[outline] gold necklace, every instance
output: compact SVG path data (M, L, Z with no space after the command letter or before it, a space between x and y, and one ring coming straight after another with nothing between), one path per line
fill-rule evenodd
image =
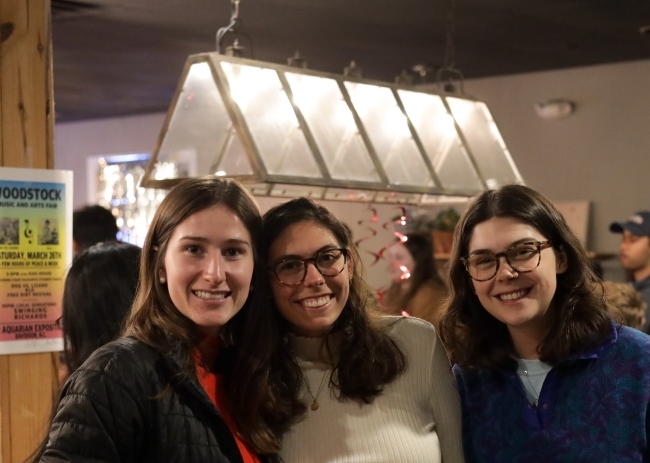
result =
M313 400L310 407L313 412L319 409L319 404L317 399L321 392L325 383L325 379L327 376L328 370L326 370L323 375L318 389L315 395L313 394L309 384L309 380L307 378L303 373L303 380L309 394Z

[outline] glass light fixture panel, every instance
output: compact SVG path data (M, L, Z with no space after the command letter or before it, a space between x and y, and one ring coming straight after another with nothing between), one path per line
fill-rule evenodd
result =
M321 178L322 176L301 129L294 111L275 70L221 61L220 64L227 78L233 100L238 105L268 173L271 174Z
M390 183L399 185L434 186L433 181L409 130L406 118L400 109L390 88L352 82L345 82L345 86L350 96L352 102L362 122Z
M156 180L184 177L191 177L212 174L211 168L228 139L232 125L221 96L216 86L210 66L207 62L198 62L190 66L170 119L163 141L157 154L153 175ZM205 133L213 135L206 138Z
M294 103L298 106L309 127L328 169L333 179L375 182L379 182L380 178L377 172L359 132L351 112L335 79L286 72L285 75L292 91Z
M483 189L481 181L470 161L456 130L453 118L448 112L440 96L404 90L398 90L398 94L404 106L405 110L417 133L436 173L444 188L480 191Z
M523 183L495 123L485 103L451 97L446 97L453 116L460 127L479 169L489 188L495 188L501 185L512 183Z

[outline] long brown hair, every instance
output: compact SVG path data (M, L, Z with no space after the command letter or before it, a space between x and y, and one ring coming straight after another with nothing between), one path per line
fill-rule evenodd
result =
M557 275L557 287L548 310L551 321L550 328L538 348L541 360L552 364L564 358L605 341L610 334L612 321L608 307L601 294L593 291L599 281L592 271L584 248L578 237L572 232L562 215L550 201L538 192L522 185L507 185L498 189L483 192L469 204L456 227L449 265L449 298L443 311L440 335L453 361L463 368L516 368L514 348L507 327L487 312L482 306L473 290L473 284L460 258L467 255L470 240L475 226L492 218L512 218L532 226L551 242L555 251L565 253L567 260L567 271Z
M266 383L256 383L250 380L260 358L249 358L250 342L259 342L260 349L269 349L262 338L247 340L247 333L252 329L247 325L266 326L271 322L268 293L265 287L266 277L260 257L260 245L262 241L262 219L255 199L235 180L206 177L186 180L172 189L158 208L148 231L142 251L140 271L140 283L131 315L127 323L126 334L133 336L161 353L175 352L182 363L181 375L192 377L197 373L193 351L203 339L194 323L178 311L171 300L166 286L159 282L159 270L163 267L169 239L176 227L190 216L215 205L223 205L239 216L251 237L254 257L254 268L250 295L242 308L219 332L224 344L234 347L234 359L223 374L226 394L232 417L242 438L259 454L271 454L279 450L279 440L295 413L291 405L275 399L274 392L269 389ZM252 397L258 398L258 409L252 410L244 401Z
M329 210L305 198L298 198L274 207L264 215L265 244L262 255L268 256L268 250L283 230L293 224L306 221L315 223L330 230L341 247L346 248L354 264L348 300L341 314L330 330L326 340L328 347L334 333L341 343L338 347L341 353L334 367L338 378L335 384L342 399L352 399L367 403L375 396L381 394L383 386L394 380L406 367L406 358L389 336L378 327L377 320L379 312L368 288L362 277L361 261L349 231ZM299 398L302 381L302 372L290 348L287 336L289 331L288 324L275 307L266 313L255 311L246 327L246 335L258 341L242 357L249 371L245 387L249 394L234 398L234 405L247 422L258 421L268 432L264 435L267 442L275 436L276 450L280 448L281 435L305 413L306 408ZM267 289L270 282L266 279Z

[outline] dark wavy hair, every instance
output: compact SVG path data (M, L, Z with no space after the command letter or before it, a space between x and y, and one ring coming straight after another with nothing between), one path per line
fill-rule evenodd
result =
M532 226L551 242L555 253L563 252L566 256L567 270L557 276L557 287L549 308L551 322L547 333L538 348L541 360L550 364L605 341L611 333L612 320L608 306L600 293L593 290L600 282L591 269L585 249L579 239L570 229L561 213L546 197L527 187L519 185L507 185L497 189L483 192L468 205L455 229L454 240L449 263L449 298L443 310L440 335L453 361L463 368L516 368L515 351L506 325L489 314L482 306L473 290L473 284L460 258L468 254L469 241L476 226L492 218L511 218Z
M70 374L80 367L94 350L118 337L131 308L137 288L140 247L131 244L114 241L107 241L89 247L77 255L66 277L62 305L62 322L64 337L64 358Z
M263 253L268 259L269 248L287 227L300 222L312 222L329 230L334 236L340 246L347 249L353 265L349 296L341 314L328 333L326 341L328 349L333 335L337 334L338 349L341 353L334 366L333 385L339 389L339 398L356 400L366 403L382 392L384 386L399 376L406 369L406 358L399 348L387 334L378 327L376 320L380 313L362 276L363 271L360 257L354 244L348 228L327 209L306 198L297 198L276 206L264 214L264 228L265 242ZM251 323L248 335L260 340L257 352L251 352L246 358L257 359L257 365L250 365L256 371L250 380L267 384L272 395L265 397L240 397L235 406L245 408L251 419L257 418L269 423L269 429L275 429L279 447L281 434L305 413L305 405L299 400L302 372L287 342L288 324L275 307L272 319L258 319L257 323ZM269 400L275 404L276 415L264 415L256 413L263 400Z

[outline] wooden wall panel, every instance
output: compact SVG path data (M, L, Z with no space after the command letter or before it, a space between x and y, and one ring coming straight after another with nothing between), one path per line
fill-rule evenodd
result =
M51 23L50 0L1 0L0 5L0 167L54 168L53 140L53 114ZM55 364L51 353L0 356L0 463L20 463L31 454L43 437L57 387Z

